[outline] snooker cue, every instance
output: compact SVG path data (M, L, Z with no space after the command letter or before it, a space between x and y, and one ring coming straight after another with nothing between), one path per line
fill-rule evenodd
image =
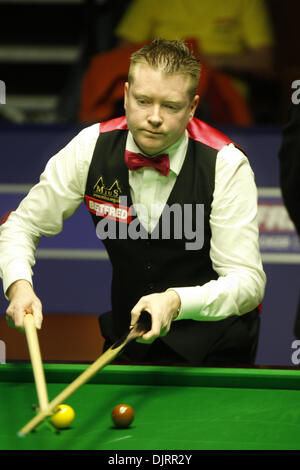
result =
M125 338L118 341L108 349L93 363L81 374L58 395L49 403L46 409L40 410L38 414L25 425L18 433L18 437L23 437L31 431L47 417L51 415L56 407L63 402L81 386L87 382L93 375L99 371L106 365L110 363L125 347L129 342L140 336L150 329L149 322L151 326L150 314L147 312L142 312L140 319L137 324L133 327Z
M34 318L32 314L26 314L24 317L24 325L26 337L32 365L34 378L39 404L41 410L47 409L48 405L48 397L46 384L41 355L38 338L34 321Z

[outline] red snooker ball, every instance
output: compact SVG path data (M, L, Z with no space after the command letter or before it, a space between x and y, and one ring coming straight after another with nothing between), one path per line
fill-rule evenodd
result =
M125 428L129 427L132 422L134 418L134 412L130 405L124 404L119 404L113 409L112 414L112 419L114 423L117 428Z

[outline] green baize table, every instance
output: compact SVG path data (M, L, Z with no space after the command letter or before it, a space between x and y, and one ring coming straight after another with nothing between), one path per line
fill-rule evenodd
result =
M0 450L101 450L112 451L149 450L300 450L300 370L251 368L218 368L110 365L102 370L70 396L66 403L74 408L76 417L69 429L57 432L44 422L23 438L17 436L18 431L36 414L31 405L38 404L31 363L9 363L0 365ZM88 364L59 364L45 363L44 367L50 401L87 368ZM129 429L116 429L111 419L111 412L114 406L125 402L134 408L135 418Z

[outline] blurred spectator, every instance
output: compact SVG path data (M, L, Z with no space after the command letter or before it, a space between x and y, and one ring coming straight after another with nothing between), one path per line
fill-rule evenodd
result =
M282 196L290 216L295 225L297 231L300 237L300 103L298 104L292 104L289 111L288 121L283 130L283 137L281 147L279 152L280 172L280 184L282 192Z
M280 184L282 192L282 197L291 218L295 225L297 231L300 237L300 103L298 104L291 104L289 111L289 115L288 122L283 130L283 138L279 153L280 173ZM294 331L297 338L300 338L300 297L297 311Z
M116 35L124 41L134 43L139 43L151 40L155 37L163 37L168 39L195 38L204 59L214 68L234 72L251 72L255 74L264 74L269 72L272 65L272 54L273 34L267 9L264 0L213 0L209 2L202 0L133 0L115 31Z
M114 31L121 18L130 4L130 0L103 0L100 14L98 8L97 0L83 0L82 5L82 21L83 25L81 35L79 59L71 69L59 98L56 113L57 121L78 122L78 110L80 106L81 98L81 86L83 78L93 57L106 52L116 46L118 41Z
M248 86L252 78L265 79L272 77L273 69L273 31L268 9L264 0L212 0L208 2L204 0L133 0L119 24L115 32L116 36L120 38L122 44L130 44L146 42L156 37L163 37L169 39L185 39L192 38L196 40L201 62L214 70L230 77L234 86L244 99L249 102L249 90ZM219 94L224 91L224 87L218 87Z

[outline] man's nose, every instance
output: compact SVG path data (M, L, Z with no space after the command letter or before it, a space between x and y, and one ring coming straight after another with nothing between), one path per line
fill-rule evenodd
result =
M148 122L152 124L153 126L157 126L156 127L161 125L163 121L163 119L161 115L161 110L159 105L154 105L153 107L152 105L148 118Z

